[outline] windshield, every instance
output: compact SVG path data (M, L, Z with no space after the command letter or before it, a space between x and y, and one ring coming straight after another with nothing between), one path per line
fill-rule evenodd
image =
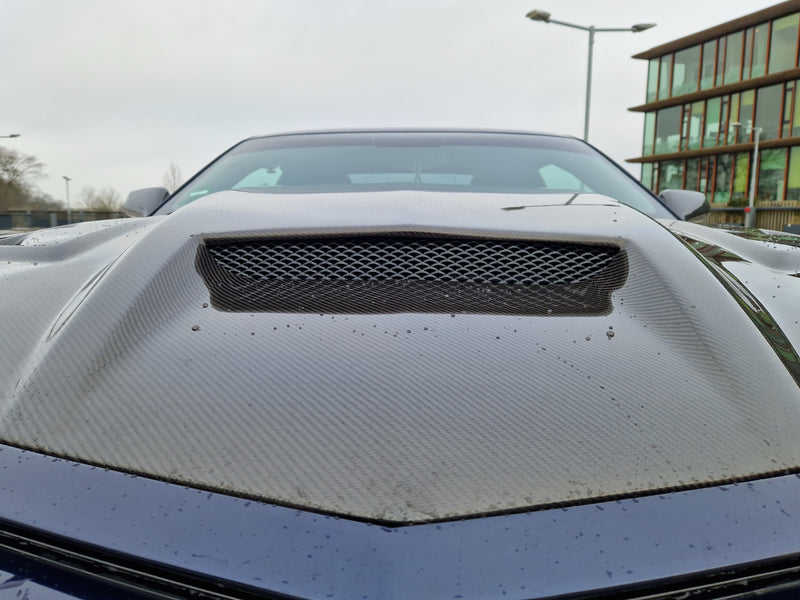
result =
M259 193L329 193L408 189L435 191L459 191L483 193L593 193L605 195L654 217L670 217L669 212L644 188L625 171L584 142L571 138L534 134L459 132L404 132L317 133L282 135L251 139L239 144L202 171L173 196L158 212L164 215L204 196L224 190L240 190Z

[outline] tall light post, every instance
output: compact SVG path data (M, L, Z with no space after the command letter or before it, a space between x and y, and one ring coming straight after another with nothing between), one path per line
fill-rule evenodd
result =
M65 180L66 192L67 218L67 224L71 224L71 212L69 192L69 183L72 179L66 176L61 176Z
M584 26L552 19L550 13L542 10L535 9L527 13L526 17L535 21L541 21L545 23L553 23L586 31L589 33L587 77L585 107L584 130L583 139L588 141L590 113L592 68L594 38L596 32L630 32L637 33L655 27L656 23L647 23L635 24L626 28L598 28L594 26Z
M755 209L754 205L755 197L755 187L757 172L759 149L760 135L762 131L762 127L755 127L751 122L746 127L747 134L754 133L754 152L750 175L749 196L748 207L746 211L744 226L752 229L755 225ZM736 129L744 127L741 122L735 122L730 125Z

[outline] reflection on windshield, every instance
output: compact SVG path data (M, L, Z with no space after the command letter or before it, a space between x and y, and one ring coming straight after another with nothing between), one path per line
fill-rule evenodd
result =
M623 170L580 140L545 135L501 133L360 132L281 135L247 140L224 155L181 189L160 212L170 212L197 199L219 191L232 190L266 193L331 193L406 189L487 193L593 193L605 195L655 217L670 217L654 197Z

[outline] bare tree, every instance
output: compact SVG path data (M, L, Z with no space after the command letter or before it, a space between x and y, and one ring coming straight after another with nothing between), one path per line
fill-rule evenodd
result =
M44 177L44 165L33 156L24 154L18 151L0 147L0 208L4 209L25 207L39 195L35 185L36 181Z
M184 180L180 168L176 163L172 162L169 166L162 179L163 185L168 191L171 194L181 186Z
M92 187L84 187L81 192L80 197L81 200L88 210L101 211L117 211L121 209L122 203L120 194L114 189L110 187L105 187L98 190Z
M29 197L25 205L25 208L36 210L44 210L49 211L56 210L60 210L64 208L64 202L53 198L49 194L37 192L35 194Z

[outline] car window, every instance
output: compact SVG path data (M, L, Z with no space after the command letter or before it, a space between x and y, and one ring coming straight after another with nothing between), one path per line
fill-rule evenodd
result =
M269 169L264 167L260 167L249 173L232 187L232 189L256 188L263 187L269 187L277 185L282 173L280 168Z
M539 172L547 188L554 189L572 190L586 192L594 191L572 173L560 167L550 164L541 168Z
M654 217L670 216L654 197L620 167L580 140L555 136L507 133L371 132L280 135L251 139L235 147L204 170L175 194L159 212L171 212L197 199L219 191L236 190L264 193L328 193L402 189L438 191L466 191L478 193L594 193L606 195Z

